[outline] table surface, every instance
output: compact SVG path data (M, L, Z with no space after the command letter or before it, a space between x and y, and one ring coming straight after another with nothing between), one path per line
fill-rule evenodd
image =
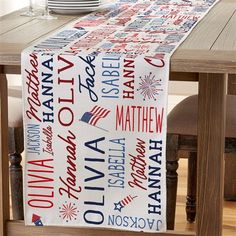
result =
M196 26L187 39L176 51L171 58L171 73L182 73L179 80L199 80L198 125L198 190L197 197L198 201L197 208L198 215L196 231L196 235L204 236L209 235L220 236L222 232L223 196L223 162L226 98L227 73L236 74L236 0L221 0L197 26ZM3 157L7 156L7 83L5 75L7 72L12 73L20 73L20 53L26 47L50 33L54 30L58 29L79 16L58 16L57 20L47 21L24 17L19 16L23 9L0 18L0 171L0 236L5 236L7 230L8 236L51 235L56 235L59 230L52 227L42 230L37 227L29 227L25 228L22 222L10 222L6 223L9 219L9 198L8 181L6 177L8 174L8 159ZM93 236L94 232L84 229L70 229L60 229L61 235L80 235ZM195 235L192 231L183 233L169 231L158 235L168 236L187 235ZM112 231L102 230L95 233L98 235L108 236ZM124 233L114 230L113 235L121 236ZM125 235L133 236L137 234L132 232L125 233ZM140 233L139 235L145 236L148 234Z
M221 0L198 25L194 29L190 35L176 51L171 59L171 71L180 72L209 72L220 73L224 72L231 73L236 73L236 32L235 28L236 24L236 0ZM0 65L20 65L20 54L22 50L42 37L59 28L78 17L75 15L59 15L57 20L52 20L48 21L19 16L23 9L4 16L0 17Z

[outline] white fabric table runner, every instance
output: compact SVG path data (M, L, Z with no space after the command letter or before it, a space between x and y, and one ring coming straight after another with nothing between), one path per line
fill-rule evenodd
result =
M22 52L22 71L24 91L24 121L26 162L24 182L24 195L25 221L27 225L44 226L48 225L69 226L105 227L128 230L153 232L166 230L166 170L165 166L167 99L170 57L176 48L216 2L212 0L167 0L147 1L125 0L114 4L103 6L99 10L79 19L56 33Z

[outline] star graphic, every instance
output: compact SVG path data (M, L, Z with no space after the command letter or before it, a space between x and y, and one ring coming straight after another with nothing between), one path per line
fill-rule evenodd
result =
M121 202L117 202L119 203L114 203L115 207L114 210L119 210L117 211L121 212L121 210L123 207L121 204Z

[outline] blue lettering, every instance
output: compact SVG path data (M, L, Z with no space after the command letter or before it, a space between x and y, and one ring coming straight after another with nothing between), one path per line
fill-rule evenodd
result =
M90 99L94 102L98 101L98 97L96 93L93 91L95 79L94 80L95 74L95 66L93 63L94 59L95 61L95 56L86 56L86 58L84 58L80 56L79 58L83 60L87 65L85 69L85 73L86 72L88 77L85 79L86 83L87 84L83 84L82 81L81 77L82 76L78 75L79 81L79 92L82 93L82 87L88 90L89 95Z

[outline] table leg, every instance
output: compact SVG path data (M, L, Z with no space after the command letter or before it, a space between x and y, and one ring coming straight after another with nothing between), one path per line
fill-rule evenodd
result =
M198 163L197 176L198 180L197 197L197 229L196 235L201 236L222 236L223 203L223 163L225 133L225 121L226 99L226 89L227 75L221 74L200 74L199 79L199 94L198 117Z
M5 229L6 231L6 221L9 220L9 173L8 152L8 118L7 97L7 82L6 75L2 74L0 74L0 236L4 236L7 235Z

